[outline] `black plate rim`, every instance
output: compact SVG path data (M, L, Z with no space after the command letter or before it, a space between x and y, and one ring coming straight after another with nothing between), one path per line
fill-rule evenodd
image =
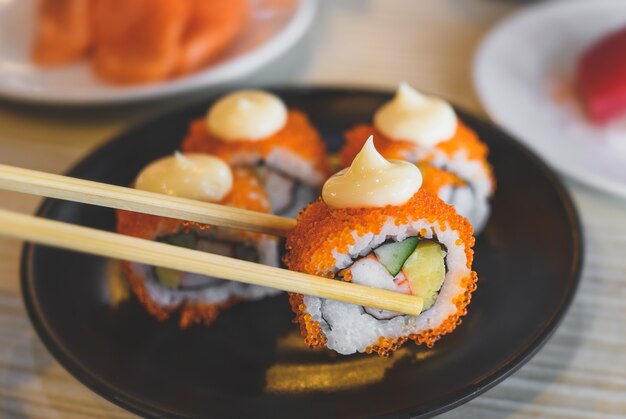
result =
M410 409L394 412L392 417L412 417L429 418L443 413L461 405L485 392L501 382L526 364L545 344L553 334L567 312L579 286L584 256L583 233L580 217L570 195L553 170L535 153L502 129L454 105L455 109L461 118L480 125L484 129L492 132L515 148L532 162L542 173L554 189L567 214L569 223L574 227L571 231L573 258L569 278L571 285L564 293L558 308L553 316L545 325L532 344L528 345L525 351L512 358L494 373L473 384L470 391L466 391L464 395L428 412L416 411ZM28 284L32 277L33 255L36 245L29 243L24 243L21 254L20 267L20 283L22 298L29 318L37 334L46 348L61 365L75 378L95 393L112 403L142 417L184 417L109 389L105 383L83 370L78 362L74 361L70 355L65 353L46 328L44 318L39 318L33 297L29 291ZM174 111L170 109L148 117L134 124L90 151L76 164L64 173L67 177L72 175L86 166L90 157L112 147L132 132L140 130L161 118L175 114L182 113L209 101L221 93L217 92ZM347 88L318 85L296 86L267 86L266 89L279 94L336 94L340 95L357 94L392 95L392 91L373 88ZM55 199L46 198L36 210L37 217L44 217Z

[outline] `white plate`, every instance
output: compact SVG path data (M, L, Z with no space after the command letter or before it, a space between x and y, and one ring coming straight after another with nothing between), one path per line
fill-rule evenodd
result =
M221 83L242 77L266 64L293 45L308 29L315 14L317 0L250 0L252 18L246 30L233 46L218 60L204 70L176 79L134 87L120 87L103 83L92 74L86 61L50 70L37 67L29 60L34 34L36 0L0 0L0 96L16 99L37 102L75 104L97 104L127 101L165 96Z
M626 117L616 121L605 127L597 127L587 121L575 98L572 80L577 59L583 50L607 33L626 25L626 0L569 0L541 4L526 8L501 22L484 39L475 57L474 66L474 81L477 92L488 113L495 122L530 146L558 170L582 182L626 197Z

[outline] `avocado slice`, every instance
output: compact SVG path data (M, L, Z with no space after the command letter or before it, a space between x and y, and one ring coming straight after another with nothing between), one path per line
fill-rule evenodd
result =
M177 233L175 234L169 235L162 238L161 241L165 243L181 247L192 249L196 249L197 245L197 236L193 233Z
M166 287L174 289L179 288L184 273L181 271L160 267L155 267L155 273L160 284ZM165 243L176 246L192 249L197 249L197 238L196 234L188 232L182 232L162 237L160 240Z
M159 267L155 267L155 273L158 280L160 284L168 288L175 289L179 288L184 274L182 271L175 270L167 268Z
M408 257L414 252L419 240L417 237L410 237L400 242L396 242L384 244L375 249L374 252L380 262L384 265L391 275L395 277L399 273Z
M423 310L429 309L434 303L445 278L445 258L446 254L441 245L433 241L427 240L422 240L417 245L413 252L406 261L402 269L404 273L407 277L411 286L412 294L422 297L424 301Z

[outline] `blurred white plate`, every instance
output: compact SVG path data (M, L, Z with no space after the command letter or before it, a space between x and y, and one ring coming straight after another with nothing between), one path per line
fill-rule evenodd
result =
M531 147L559 171L589 185L626 197L626 117L616 121L605 127L597 127L587 121L576 100L572 80L577 59L584 49L607 33L626 25L626 0L568 0L540 4L526 8L501 22L483 40L474 60L474 81L477 92L490 117L498 124Z
M76 104L95 104L121 102L164 96L221 83L242 77L268 63L293 45L307 30L315 15L317 0L250 0L252 19L244 33L221 58L205 69L187 76L152 84L133 87L120 87L103 83L91 73L87 61L52 69L42 69L32 64L30 56L34 34L36 0L0 0L0 96L34 102Z

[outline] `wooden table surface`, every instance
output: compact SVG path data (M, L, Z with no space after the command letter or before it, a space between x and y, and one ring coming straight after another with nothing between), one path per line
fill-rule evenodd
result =
M405 80L417 87L446 97L479 115L484 115L471 84L471 64L474 51L482 36L500 18L520 7L521 3L503 0L353 0L331 1L322 1L316 21L308 35L289 52L246 81L249 85L305 83L393 88L400 81ZM586 259L580 288L572 306L557 332L540 352L524 367L490 391L445 415L452 418L491 418L512 417L573 418L626 417L626 260L623 247L626 243L626 200L618 199L565 180L580 210L585 231ZM125 418L131 415L93 393L68 374L46 351L29 323L20 297L18 264L21 243L0 238L0 417L67 418L90 417ZM176 108L210 94L209 90L165 101L114 107L86 109L37 106L0 101L0 162L57 173L63 172L91 150L131 124L163 110ZM0 191L0 207L32 214L38 204L38 198Z

